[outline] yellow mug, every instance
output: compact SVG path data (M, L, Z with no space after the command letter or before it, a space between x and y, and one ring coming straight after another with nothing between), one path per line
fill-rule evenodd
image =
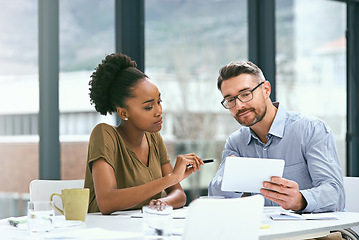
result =
M84 222L85 221L88 209L89 199L89 194L90 192L88 188L71 188L67 189L62 189L61 194L55 193L51 194L50 199L50 201L54 201L52 200L55 195L59 196L61 198L63 207L63 211L60 209L54 204L54 207L65 216L66 220L80 220Z

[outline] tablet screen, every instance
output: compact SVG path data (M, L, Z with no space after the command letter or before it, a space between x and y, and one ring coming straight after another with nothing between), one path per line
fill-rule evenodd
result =
M254 193L259 193L261 188L263 188L263 181L269 181L272 176L282 177L285 162L281 159L250 158L242 157L227 157L225 162L222 186L221 190L224 191L247 192Z

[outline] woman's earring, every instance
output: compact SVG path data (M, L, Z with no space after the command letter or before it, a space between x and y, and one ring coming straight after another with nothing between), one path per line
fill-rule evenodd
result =
M129 119L126 117L123 119L126 121Z

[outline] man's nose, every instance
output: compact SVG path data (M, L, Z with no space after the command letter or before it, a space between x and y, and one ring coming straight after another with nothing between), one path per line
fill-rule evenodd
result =
M235 108L238 109L244 108L243 107L244 104L240 101L238 97L235 99L236 103Z

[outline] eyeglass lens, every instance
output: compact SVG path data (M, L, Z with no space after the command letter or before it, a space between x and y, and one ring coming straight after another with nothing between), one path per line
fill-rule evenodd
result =
M253 91L257 89L258 87L264 83L265 82L261 82L255 87L251 90L248 90L243 92L239 94L235 97L230 97L232 98L225 99L222 101L222 105L226 108L229 109L235 106L236 104L236 99L238 99L243 103L250 101L253 99Z
M236 105L236 101L237 97L241 102L247 102L251 100L252 100L253 96L251 91L248 90L248 91L243 92L236 96L236 97L228 98L230 99L225 99L223 103L225 107L230 108L234 107Z

